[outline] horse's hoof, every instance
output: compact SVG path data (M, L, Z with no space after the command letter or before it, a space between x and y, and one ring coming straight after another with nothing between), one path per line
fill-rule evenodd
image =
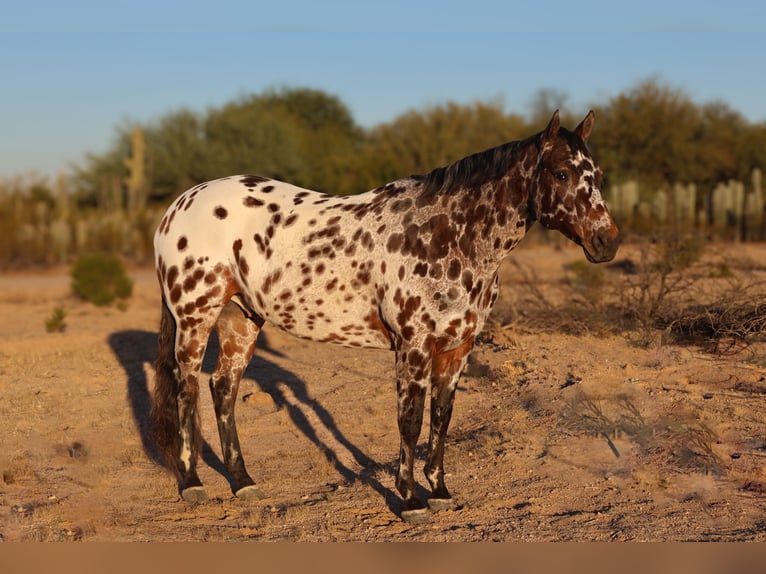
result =
M262 499L266 497L265 493L258 488L257 486L253 485L249 485L239 489L235 492L235 496L239 499L246 500L257 500Z
M200 486L194 486L185 488L181 493L181 496L184 501L194 503L202 503L207 502L208 498L204 487Z
M429 507L431 511L435 512L447 510L453 510L456 508L456 504L452 498L431 498L427 501Z
M401 513L401 517L404 522L415 525L426 524L431 521L429 512L427 508L417 508L419 509L403 510Z

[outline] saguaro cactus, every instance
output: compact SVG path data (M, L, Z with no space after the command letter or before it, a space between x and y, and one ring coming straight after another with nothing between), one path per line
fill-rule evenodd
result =
M762 186L762 171L757 167L752 170L752 191L747 194L745 202L745 234L747 239L752 240L757 240L761 238L765 230L763 228L765 217L764 211L766 208Z
M694 226L696 213L696 200L697 192L695 184L684 185L677 182L673 187L673 215L675 223L682 229L689 230Z
M147 194L146 164L145 143L143 130L139 127L135 127L132 132L131 147L131 156L125 159L124 163L128 170L128 175L126 179L127 195L127 206L129 214L134 214L145 207Z

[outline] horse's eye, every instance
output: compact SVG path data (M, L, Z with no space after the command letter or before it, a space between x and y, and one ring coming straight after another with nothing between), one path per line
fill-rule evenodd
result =
M554 171L554 176L557 180L562 181L566 181L568 178L568 173L564 170L560 170L555 172Z

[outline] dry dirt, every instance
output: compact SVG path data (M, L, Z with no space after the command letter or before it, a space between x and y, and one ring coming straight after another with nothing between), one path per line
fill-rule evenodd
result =
M0 539L7 541L191 541L214 540L351 541L601 541L652 540L766 541L766 349L761 342L725 356L657 341L647 347L635 346L629 333L549 334L512 323L486 331L459 388L446 456L448 482L459 508L434 514L430 524L415 526L400 522L393 478L398 448L392 354L309 343L267 328L241 386L237 415L243 449L251 473L267 497L256 501L235 500L222 465L209 393L202 393L204 450L200 473L211 500L195 506L180 501L174 479L159 465L146 428L160 303L152 269L130 269L135 289L126 309L99 308L72 298L66 269L38 273L0 275ZM536 273L543 291L560 282L564 263L584 259L577 247L553 248L524 245L511 257ZM529 285L519 279L517 267L505 264L501 304L516 305ZM67 310L64 333L46 333L44 322L58 305ZM747 249L749 259L766 263L766 245L732 247L732 258ZM629 245L617 257L631 254Z

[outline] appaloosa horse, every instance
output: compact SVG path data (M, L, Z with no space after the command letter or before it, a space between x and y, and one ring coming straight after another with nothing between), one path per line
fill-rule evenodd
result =
M349 346L395 350L400 456L396 486L404 501L403 519L415 522L427 519L426 505L417 497L413 466L427 389L430 382L430 433L424 473L432 488L431 509L449 508L453 501L444 481L443 453L459 375L498 295L498 266L536 221L580 244L591 263L612 260L619 244L618 231L600 194L602 174L585 145L595 121L592 110L573 132L561 127L557 111L544 131L521 141L514 141L465 158L421 176L410 176L356 196L332 196L254 175L230 177L198 185L180 195L168 209L155 234L156 269L162 292L162 310L153 412L157 441L177 471L181 496L187 501L205 501L206 495L196 470L201 441L197 401L203 356L211 329L217 329L221 350L210 382L225 465L234 481L236 497L256 496L259 492L245 468L234 419L235 401L241 376L252 356L260 329L267 322L299 337Z

